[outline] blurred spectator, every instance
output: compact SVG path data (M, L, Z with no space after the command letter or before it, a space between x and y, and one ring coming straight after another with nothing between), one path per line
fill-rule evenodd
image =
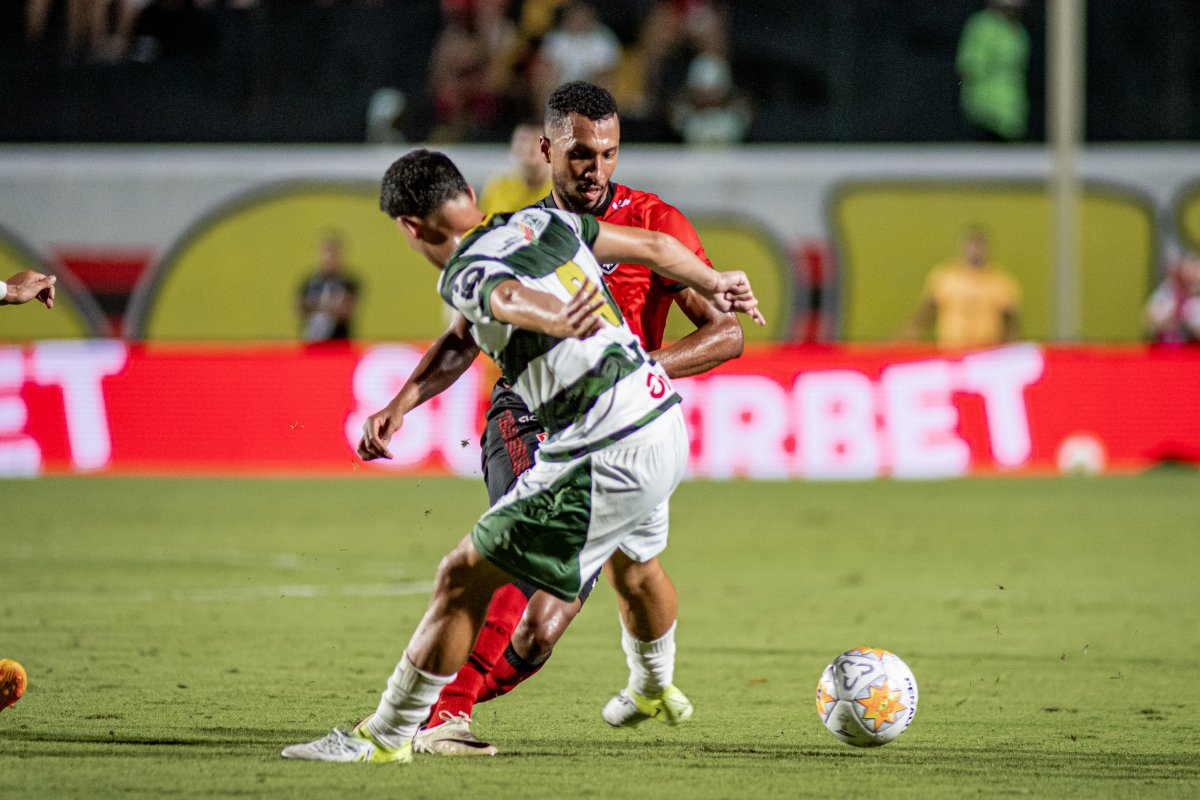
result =
M565 82L582 80L611 89L621 58L621 46L615 34L600 22L593 7L583 0L572 0L562 8L561 23L545 36L538 54L534 89L538 98L537 107L541 107L554 89Z
M124 60L128 53L139 18L152 0L90 0L92 8L88 28L88 35L91 61L113 63ZM113 6L116 12L114 21Z
M444 26L434 47L429 67L429 84L436 125L428 138L435 141L460 141L480 138L498 117L501 96L505 90L520 44L516 27L506 16L508 0L442 0Z
M958 47L956 67L961 80L961 99L962 109L973 138L988 141L1013 141L1023 139L1026 135L1029 106L1026 85L1026 74L1030 53L1029 36L1020 18L1026 0L989 0L987 8L971 16L963 28Z
M1147 302L1144 314L1146 327L1154 341L1165 344L1200 343L1200 253L1187 253L1169 272L1167 277L1154 291Z
M520 6L519 29L520 34L524 39L540 41L548 32L554 28L559 10L568 0L524 0Z
M725 145L743 142L750 124L750 112L747 103L736 91L732 81L730 66L723 56L712 53L701 53L692 60L689 66L683 96L676 104L672 112L672 126L687 145Z
M935 267L927 277L919 308L905 330L905 339L921 338L932 326L936 326L935 340L940 347L961 348L989 346L1014 341L1017 335L1017 312L1019 300L1019 288L1012 277L990 261L987 236L982 229L973 226L964 233L961 257Z
M65 19L65 40L63 44L68 59L74 60L88 54L93 44L93 31L103 21L107 27L108 10L111 0L65 0L61 3ZM28 0L26 4L26 41L32 48L53 47L56 43L51 41L53 31L51 24L56 0Z
M674 71L669 67L679 58L687 59L700 52L727 59L729 55L728 29L730 20L724 7L709 0L658 0L650 10L641 28L638 45L638 51L647 99L652 104L664 106L678 85L677 78L673 87L669 75Z
M540 147L542 128L541 124L521 123L512 132L510 155L517 168L494 178L488 182L481 193L479 206L485 213L510 212L537 203L550 193L549 164Z
M298 304L302 338L310 342L350 339L352 334L351 323L360 290L358 281L346 274L343 256L343 240L337 232L329 232L320 239L318 250L318 264L316 270L301 286Z
M401 123L407 107L407 96L395 87L380 87L373 92L368 104L366 142L374 144L393 144L405 141Z

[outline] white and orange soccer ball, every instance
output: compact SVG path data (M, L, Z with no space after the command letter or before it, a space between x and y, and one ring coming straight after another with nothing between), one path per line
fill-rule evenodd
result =
M904 661L891 652L877 648L856 648L839 655L822 673L816 690L816 708L821 721L833 736L848 744L861 747L879 746L895 740L909 727L916 713L918 701L918 688L913 674Z
M15 660L5 658L0 660L0 712L13 705L24 695L27 684L27 675L23 666Z

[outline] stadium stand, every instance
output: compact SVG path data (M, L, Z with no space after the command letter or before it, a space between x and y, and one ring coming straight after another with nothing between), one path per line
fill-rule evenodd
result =
M0 11L0 78L11 113L0 115L0 141L111 142L233 141L248 142L363 142L370 96L381 87L401 91L408 101L402 132L407 140L426 140L437 122L428 77L431 54L449 18L446 9L466 5L448 0L310 0L150 0L137 18L127 45L106 45L98 55L70 41L64 2L50 2L44 32L35 40L26 32L27 10L20 2L5 3ZM690 57L711 44L681 28L676 46L649 50L644 27L652 8L716 7L721 13L735 84L747 88L757 112L749 141L947 141L962 138L953 61L957 34L980 0L955 0L934 5L891 0L819 0L803 3L775 0L737 2L610 0L594 4L601 22L615 33L624 51L616 89L630 110L626 142L670 140L666 101L683 86ZM1186 0L1149 0L1134 20L1111 4L1098 4L1088 13L1087 124L1089 140L1180 140L1200 138L1200 99L1192 89L1200 76L1200 6ZM525 115L534 52L561 4L552 0L496 0L523 38L504 63L511 73L494 123L471 132L478 141L503 141L515 120ZM1034 3L1024 16L1031 38L1030 88L1032 140L1043 135L1045 9Z

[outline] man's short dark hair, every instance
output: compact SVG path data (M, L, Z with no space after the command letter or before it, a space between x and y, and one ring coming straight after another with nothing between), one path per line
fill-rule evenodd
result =
M547 103L545 118L545 129L549 130L565 123L571 114L578 114L592 121L598 121L618 114L616 102L611 93L603 88L585 81L572 81L561 85L552 93Z
M380 209L393 219L403 216L428 217L444 203L469 192L468 184L452 161L444 153L419 148L394 161L382 179L380 195Z

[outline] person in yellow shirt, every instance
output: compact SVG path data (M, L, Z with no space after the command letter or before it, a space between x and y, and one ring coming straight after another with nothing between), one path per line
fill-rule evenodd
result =
M906 338L914 339L925 335L931 326L935 328L935 339L938 346L948 348L984 347L1014 341L1017 335L1017 313L1019 301L1019 287L1011 276L989 260L987 233L978 228L969 228L964 235L961 257L937 266L928 275L919 308L905 330Z
M540 125L521 123L514 128L511 139L510 153L517 166L515 170L495 177L486 184L480 197L479 206L486 214L515 211L539 202L549 194L551 187L548 161L541 151L540 144L542 129Z

